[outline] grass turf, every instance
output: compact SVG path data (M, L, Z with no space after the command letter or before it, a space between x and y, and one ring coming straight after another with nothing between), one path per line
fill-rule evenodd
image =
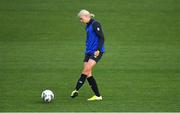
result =
M80 0L25 0L1 0L0 3L0 90L0 111L89 111L154 111L180 111L180 69L180 41L179 37L180 25L179 20L180 2L176 0L115 0L111 1L107 0L86 1ZM74 99L70 99L70 94L73 89L82 69L84 53L85 32L83 27L76 16L79 10L84 8L94 12L97 18L102 24L106 40L106 52L101 60L94 70L94 76L96 77L102 96L103 94L104 100L99 102L88 102L85 100L93 94L86 82L81 90L78 98ZM48 104L43 103L40 98L41 91L48 88L55 92L55 99L52 103Z

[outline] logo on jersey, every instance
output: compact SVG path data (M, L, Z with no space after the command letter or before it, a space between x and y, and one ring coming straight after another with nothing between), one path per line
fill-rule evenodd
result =
M100 29L101 28L97 27L97 30L100 31Z

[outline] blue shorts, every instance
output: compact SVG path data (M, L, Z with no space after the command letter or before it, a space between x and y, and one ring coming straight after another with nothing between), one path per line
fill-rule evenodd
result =
M85 54L84 60L82 61L87 62L88 62L89 59L91 59L95 61L97 63L101 58L103 54L103 52L101 52L100 51L99 56L95 57L94 54Z

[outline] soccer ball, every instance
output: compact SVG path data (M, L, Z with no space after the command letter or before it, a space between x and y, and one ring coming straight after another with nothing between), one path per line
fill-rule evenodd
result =
M41 94L41 98L42 98L44 102L48 103L52 101L54 98L54 93L50 90L46 89L48 90L44 90Z

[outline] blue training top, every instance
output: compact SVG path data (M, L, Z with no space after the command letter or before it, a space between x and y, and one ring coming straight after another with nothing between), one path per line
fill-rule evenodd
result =
M93 26L94 21L95 22L94 20L91 24L86 26L86 48L85 53L88 54L94 54L95 51L97 51L99 43L99 38L95 32L94 33ZM100 52L105 52L104 43L102 47L100 50Z

